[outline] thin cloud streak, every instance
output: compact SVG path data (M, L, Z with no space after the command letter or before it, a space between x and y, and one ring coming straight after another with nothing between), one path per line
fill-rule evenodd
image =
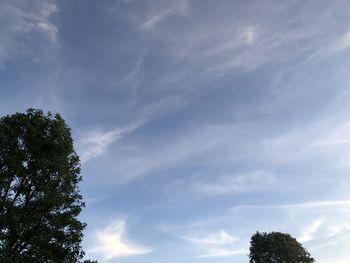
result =
M203 258L220 257L226 257L234 255L244 255L249 253L248 249L212 249L207 252L209 253L198 255L199 258Z
M181 238L185 239L185 240L197 245L210 245L208 246L215 245L222 245L231 244L237 241L238 239L224 231L225 230L220 230L220 231L208 234L208 235L202 237L194 236L185 236Z
M299 242L306 242L311 240L315 238L315 235L316 233L319 229L323 223L325 219L324 218L320 218L311 223L310 225L305 228L298 239Z
M277 209L282 208L280 209L287 208L299 208L303 209L312 208L333 207L346 206L350 206L350 200L336 200L332 201L328 201L308 202L300 203L288 204L284 204L256 205L240 205L233 207L234 210L238 209L251 208L275 208Z
M233 248L233 246L237 246L235 244L239 239L231 235L224 230L221 230L214 232L209 233L205 235L196 235L192 234L181 237L181 238L190 243L194 246L205 252L196 256L199 258L220 257L225 257L234 255L245 254L247 251L247 249L241 249Z
M184 16L188 15L190 8L188 0L181 0L183 1L178 1L174 2L173 6L172 6L157 13L147 18L147 20L141 23L140 28L142 30L146 30L150 29L154 27L163 20L170 16L174 15L179 16Z
M240 174L236 175L224 176L218 178L214 181L207 182L203 181L198 182L194 183L194 188L197 192L205 194L216 194L237 193L248 192L270 188L275 185L276 179L274 175L266 171L258 170L245 174Z
M324 59L328 57L336 55L339 53L344 51L350 47L350 32L346 32L338 37L337 39L329 43L326 47L322 47L309 57L311 59Z
M121 139L128 134L132 132L142 124L136 124L125 128L118 128L111 131L105 132L98 131L92 132L88 135L83 138L81 144L79 152L82 152L80 153L82 163L84 163L103 154L107 150L108 146L117 141Z
M54 1L41 1L39 0L29 4L21 1L1 2L0 9L1 22L4 26L0 30L2 38L0 45L0 67L5 68L7 63L24 57L34 61L40 61L39 57L43 58L40 53L57 48L59 43L57 37L59 33L56 25L50 20L51 16L59 12L58 7Z

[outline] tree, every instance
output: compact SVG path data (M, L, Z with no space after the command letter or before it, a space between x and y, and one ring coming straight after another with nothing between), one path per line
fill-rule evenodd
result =
M311 263L316 262L310 255L296 239L292 237L288 234L278 232L264 233L260 233L258 232L251 237L250 256L249 254L250 263Z
M84 260L84 262L82 263L98 263L98 261L96 260Z
M84 254L80 244L83 236L82 232L86 225L77 219L84 205L77 185L81 180L79 158L74 150L70 130L58 113L53 116L50 112L46 115L40 110L30 109L25 113L18 113L0 118L0 262L79 262Z

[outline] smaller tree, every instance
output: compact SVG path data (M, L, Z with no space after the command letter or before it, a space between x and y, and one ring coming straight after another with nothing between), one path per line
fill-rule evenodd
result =
M249 263L280 263L284 262L289 263L310 263L317 262L311 256L309 252L294 238L289 235L289 234L277 232L265 233L267 232L260 233L258 232L251 237L250 248L250 253L249 257L250 259Z

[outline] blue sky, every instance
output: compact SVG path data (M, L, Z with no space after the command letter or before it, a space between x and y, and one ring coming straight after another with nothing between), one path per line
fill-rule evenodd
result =
M83 245L88 258L110 263L211 263L248 262L249 237L257 231L283 231L294 235L320 263L349 263L348 250L350 243L350 90L350 2L345 0L325 1L267 1L184 0L34 1L14 0L0 2L0 115L11 114L32 107L60 113L72 129L76 149L81 158L83 182L80 187L87 205L80 218L88 224Z

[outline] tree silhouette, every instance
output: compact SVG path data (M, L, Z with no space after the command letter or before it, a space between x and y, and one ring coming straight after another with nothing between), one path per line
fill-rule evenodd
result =
M82 231L86 226L77 219L84 204L78 189L78 184L81 180L79 158L74 150L70 130L59 115L45 114L40 110L29 109L26 113L18 113L0 118L0 262L78 262L84 255L80 245L83 236Z
M249 254L250 263L311 263L316 262L311 256L296 239L285 233L276 232L266 233L260 233L258 232L251 237L250 256Z

